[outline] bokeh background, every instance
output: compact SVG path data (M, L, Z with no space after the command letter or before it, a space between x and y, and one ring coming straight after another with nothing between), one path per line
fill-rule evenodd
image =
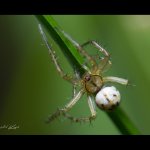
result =
M71 134L77 134L94 135L92 134L104 135L121 134L119 131L105 113L97 108L97 118L91 125L87 123L80 124L72 123L68 120L61 118L56 120L50 124L46 124L44 122L48 115L55 111L57 107L62 107L71 99L72 93L72 86L67 82L60 78L56 70L49 57L47 48L43 44L38 28L38 22L34 15L28 16L20 15L12 16L0 16L0 134L58 134L66 135ZM116 87L121 91L122 101L120 106L125 111L132 121L143 134L150 134L150 91L150 23L150 16L136 15L56 15L53 16L63 29L67 33L80 43L84 43L88 40L93 39L99 41L104 48L108 50L111 54L113 65L111 69L105 74L129 79L135 86L126 87L119 85ZM90 113L85 96L83 97L70 112L72 115L77 116L89 115ZM56 52L60 63L66 72L72 73L72 70L66 59L49 35L49 40ZM19 126L19 128L12 130L8 130L8 128L1 128L5 125L7 126L14 125ZM95 51L92 47L88 51Z

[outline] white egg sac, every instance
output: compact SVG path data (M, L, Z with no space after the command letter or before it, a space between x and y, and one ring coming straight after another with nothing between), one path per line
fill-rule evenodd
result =
M119 104L121 96L120 95L119 91L113 86L109 87L105 87L99 91L96 95L96 98L95 98L97 106L102 109L105 110L113 110L115 107L116 106Z

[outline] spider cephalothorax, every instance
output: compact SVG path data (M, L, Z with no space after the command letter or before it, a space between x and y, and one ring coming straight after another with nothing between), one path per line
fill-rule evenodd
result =
M103 81L101 76L99 75L95 75L87 73L83 76L83 83L86 91L90 93L91 94L96 94L99 90L100 92L100 88L101 89L103 85Z
M65 74L57 61L55 54L55 53L49 43L42 29L41 25L39 25L39 29L45 43L49 51L49 53L54 64L56 68L56 69L62 78L68 81L72 84L73 84L73 96L71 100L64 107L64 108L56 110L53 114L49 116L47 122L51 122L52 121L59 116L62 115L71 120L75 122L90 121L93 119L95 119L96 115L95 103L100 109L105 110L113 110L119 104L121 96L120 95L119 91L113 86L106 86L107 81L108 82L115 82L120 84L127 85L128 84L128 80L116 77L110 76L103 77L103 72L107 70L111 65L110 56L108 52L100 46L97 42L93 41L89 41L81 45L80 45L69 36L65 33L62 31L68 40L72 42L81 55L85 57L88 61L89 62L91 67L89 68L88 66L84 65L80 66L85 70L85 72L81 78L79 74L75 69L75 76L73 77L69 76ZM67 113L80 99L85 93L87 94L87 98L89 107L91 112L91 115L87 117L81 117L79 118L73 117ZM105 56L98 60L98 62L83 49L87 44L90 44L97 48L99 52L100 52ZM77 91L77 87L81 87L79 91Z

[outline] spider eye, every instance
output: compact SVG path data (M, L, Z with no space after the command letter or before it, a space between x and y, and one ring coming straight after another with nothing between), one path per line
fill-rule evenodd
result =
M98 107L104 110L112 110L116 105L117 107L120 101L120 96L121 98L119 91L113 86L109 87L106 87L99 91L97 94L95 100L96 98L96 103Z
M86 75L85 77L85 81L89 81L91 78L91 76L90 75Z

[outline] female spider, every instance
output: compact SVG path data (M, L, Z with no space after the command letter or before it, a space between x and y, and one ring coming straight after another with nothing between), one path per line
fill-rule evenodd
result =
M76 70L75 71L75 77L67 76L69 75L65 74L57 61L55 54L55 53L52 49L40 24L39 25L39 29L46 46L47 47L52 60L56 68L56 69L62 78L68 81L72 84L73 84L73 98L62 109L57 109L53 114L49 116L47 121L48 123L52 121L59 116L62 115L71 120L75 122L80 122L84 121L87 122L92 120L96 118L96 116L95 103L100 109L105 110L107 111L112 110L119 104L120 100L120 94L118 90L113 86L109 87L109 86L105 87L106 82L114 82L126 85L128 84L128 80L116 77L111 76L103 77L102 73L111 66L110 55L109 53L96 42L94 41L89 41L81 45L80 45L65 33L64 34L76 47L80 54L84 56L88 61L91 65L91 68L85 65L82 65L82 67L85 71L85 72L80 78L80 76ZM89 107L91 114L90 116L77 118L72 116L67 113L79 100L85 93L87 94L87 98ZM99 52L100 52L105 56L101 59L100 59L98 63L97 63L95 59L86 52L83 48L89 44L90 44L97 48ZM80 91L76 92L76 87L80 87ZM95 98L95 102L94 101Z

